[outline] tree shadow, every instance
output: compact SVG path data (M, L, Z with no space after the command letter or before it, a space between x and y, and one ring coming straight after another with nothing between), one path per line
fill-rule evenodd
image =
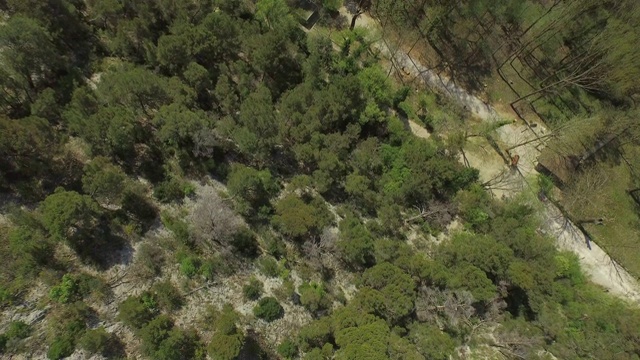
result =
M75 247L76 252L82 261L87 264L93 265L102 271L106 271L116 265L129 265L133 260L133 248L129 241L117 235L109 233L101 237L92 241L82 243Z

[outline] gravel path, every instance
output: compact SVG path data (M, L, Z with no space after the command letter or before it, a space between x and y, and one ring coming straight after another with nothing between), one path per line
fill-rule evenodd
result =
M592 240L588 246L584 234L568 219L564 217L556 206L546 202L542 216L544 221L540 230L556 239L556 244L559 249L573 252L579 257L582 268L588 274L592 281L617 296L640 304L640 283L615 261ZM469 110L474 116L486 121L496 121L500 119L511 118L512 116L501 116L496 109L457 85L450 79L439 74L413 59L404 50L393 50L384 38L372 45L395 64L396 68L407 74L422 79L427 86L441 91ZM506 166L493 176L505 178L504 183L507 187L496 191L498 196L511 196L523 191L533 191L526 182L526 177L535 174L535 167L541 144L532 143L517 148L517 153L521 158L519 165L519 172L510 172ZM532 130L523 125L511 124L502 127L496 131L498 139L508 147L520 144L535 136ZM356 26L380 29L377 21L364 13L357 21ZM412 133L420 137L428 137L429 133L414 129L417 124L411 124ZM535 129L539 137L545 130L541 125ZM342 12L347 14L343 7Z

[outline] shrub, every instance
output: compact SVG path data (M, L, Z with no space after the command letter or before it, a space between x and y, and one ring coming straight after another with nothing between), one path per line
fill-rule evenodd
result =
M287 359L291 359L295 357L298 353L298 349L296 344L290 340L288 339L287 339L278 346L277 349L278 353L283 357Z
M179 180L172 178L173 179L166 180L160 183L155 187L153 195L161 202L166 203L183 199L185 196L184 186Z
M286 249L284 241L282 239L269 235L265 235L264 237L266 245L266 252L270 255L277 259L279 259L286 255Z
M161 342L153 356L154 359L161 360L171 360L194 359L199 359L196 356L196 351L199 347L197 333L194 331L187 331L177 328L173 328L169 333L168 337ZM201 360L204 357L200 357Z
M62 279L61 283L51 288L49 293L49 297L53 300L57 302L65 304L77 299L79 294L78 293L78 285L76 280L73 276L69 274L65 274Z
M189 278L191 278L197 274L200 266L200 262L198 258L191 256L186 256L180 263L180 269L181 273Z
M0 334L0 354L4 353L6 349L6 345L8 341L8 336L7 336L4 334Z
M160 274L165 261L165 258L162 249L155 245L147 243L142 243L136 255L136 259L137 275L138 275L144 278L152 278Z
M262 294L263 290L263 286L262 282L255 278L251 278L248 283L243 288L243 294L246 300L255 300L259 299Z
M222 333L216 333L212 338L210 343L207 349L210 357L215 360L232 360L237 358L244 343L244 336L241 334L226 335Z
M278 263L273 257L267 256L261 258L258 262L258 266L260 270L265 276L272 277L278 277L279 273L279 268Z
M279 304L278 300L272 297L266 297L261 299L258 304L253 310L254 315L268 322L276 320L283 317L284 313L283 307Z
M154 311L148 302L144 302L141 297L130 296L119 305L118 310L119 310L118 319L134 329L140 329L150 321L153 319Z
M140 330L140 336L142 343L143 352L150 356L156 352L160 346L161 342L169 336L169 333L173 327L173 323L169 317L165 315L160 315L152 320Z
M79 339L78 344L81 348L93 354L104 354L106 351L110 341L112 335L107 332L104 327L100 327L100 328L89 330Z
M69 356L75 351L75 346L71 337L65 336L60 337L56 337L50 345L49 349L47 353L47 357L52 360L58 360Z
M78 294L83 297L93 295L100 299L104 299L110 294L111 290L107 284L101 279L87 274L80 274L76 277L76 281L78 289Z
M300 286L298 290L300 294L300 300L301 304L311 312L315 312L319 310L328 308L331 304L329 299L324 288L323 284L311 283L305 283Z
M184 221L175 218L166 213L162 213L161 218L162 222L168 230L169 230L173 233L176 239L181 243L187 245L191 245L191 239L188 224Z
M234 234L233 238L232 245L237 252L245 256L249 257L253 257L257 255L258 251L258 245L255 238L254 234L247 228L241 228L238 232Z
M8 329L6 333L6 337L10 339L23 339L29 336L31 332L31 327L27 324L21 321L14 321L9 324Z
M151 289L151 292L158 306L167 311L171 311L178 310L182 306L183 302L182 296L176 287L169 281L166 281L155 284Z
M285 280L282 285L274 290L274 294L279 300L284 301L290 301L292 298L295 292L295 284L290 280Z

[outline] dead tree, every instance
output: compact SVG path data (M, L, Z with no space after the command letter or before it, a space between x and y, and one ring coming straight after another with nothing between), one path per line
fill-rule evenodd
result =
M218 194L215 188L208 188L197 198L197 202L190 217L194 237L196 241L205 246L210 247L215 244L219 248L227 248L236 233L244 227L245 225L241 217L235 213L228 201Z

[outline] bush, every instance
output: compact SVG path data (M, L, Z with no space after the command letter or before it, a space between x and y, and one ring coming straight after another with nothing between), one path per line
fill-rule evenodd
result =
M67 336L63 336L61 337L56 337L51 344L47 353L47 357L52 360L58 360L70 356L74 352L75 348L74 344L73 339Z
M169 317L165 315L160 315L152 320L140 330L140 337L142 341L142 346L143 352L149 356L152 356L158 349L163 340L165 340L168 336L173 327L173 323Z
M53 300L57 302L65 304L75 300L79 297L78 290L78 285L76 280L73 276L69 274L65 274L62 279L61 283L51 288L49 293L49 297Z
M232 245L237 252L245 256L250 257L255 257L258 252L258 245L255 238L254 234L247 228L241 228L233 237Z
M199 347L197 333L194 331L185 331L178 328L173 328L169 333L168 337L161 342L157 350L153 356L154 359L161 360L168 360L201 359L204 357L196 357L196 352Z
M21 321L14 321L9 324L8 329L5 335L9 339L23 339L29 336L31 332L31 327L27 324Z
M142 243L136 255L136 266L137 268L136 275L145 278L153 278L159 275L165 262L164 254L162 249L155 245L147 243Z
M232 360L237 358L244 343L244 337L242 334L226 335L222 333L216 333L212 338L210 343L207 349L210 357L215 360Z
M266 252L270 255L277 259L279 259L286 255L286 249L284 241L281 239L270 235L266 235L262 237L265 239L266 247Z
M173 233L176 239L181 243L187 245L192 245L188 224L184 221L174 218L166 213L162 213L161 218L162 222L168 230L169 230Z
M315 312L319 310L328 308L331 304L330 300L325 291L323 284L311 283L305 283L300 286L298 290L300 294L300 300L301 304L311 312Z
M261 299L256 307L254 307L253 312L255 316L268 322L276 320L283 317L284 313L283 307L279 304L278 300L272 297L266 297Z
M119 309L118 319L134 329L140 329L153 319L155 310L151 308L151 304L147 301L146 302L140 297L130 296L118 306L118 311Z
M267 256L261 258L258 262L258 266L260 270L265 276L272 277L278 277L279 273L279 268L278 263L273 257Z
M107 332L104 327L100 327L100 328L89 330L79 339L78 345L83 349L93 354L104 354L106 351L110 341L112 335Z
M262 282L255 278L251 278L248 284L243 287L243 294L246 300L255 300L259 299L262 294L263 290L263 286Z
M169 281L165 281L156 284L151 288L151 292L158 306L167 311L173 311L182 308L183 300L182 296L176 287Z
M78 289L78 294L82 297L90 296L92 295L99 299L104 299L111 293L111 289L109 287L102 279L92 276L88 274L80 274L76 277L76 281Z
M278 346L277 349L278 353L283 357L287 359L291 359L298 355L298 349L296 344L290 340L288 339L287 339Z
M199 271L200 263L199 259L193 256L188 256L180 261L180 269L181 273L189 278L191 278L196 275Z
M172 178L173 179L166 180L160 183L155 187L153 195L161 202L165 203L169 203L175 201L182 200L185 196L184 186L179 180Z
M0 354L4 353L6 349L6 345L8 341L8 337L4 334L0 334Z

